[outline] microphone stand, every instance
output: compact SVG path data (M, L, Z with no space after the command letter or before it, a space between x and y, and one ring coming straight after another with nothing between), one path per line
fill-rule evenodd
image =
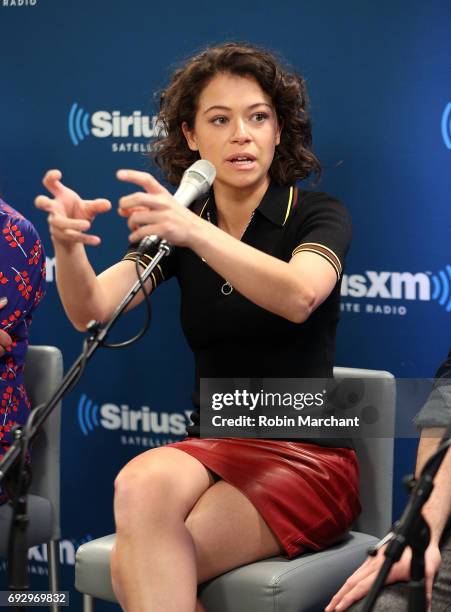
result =
M81 376L87 362L95 352L104 342L109 332L125 309L133 299L162 258L170 254L173 247L163 239L158 246L158 251L141 275L141 279L136 282L129 292L115 310L109 322L104 325L96 321L91 321L87 327L89 334L84 351L77 359L64 377L61 383L47 403L35 408L30 415L29 419L23 428L17 427L14 433L15 438L0 463L0 483L8 476L10 481L17 478L18 484L15 499L13 503L13 514L11 522L8 557L10 590L27 590L29 586L27 567L27 529L29 520L27 514L27 495L28 487L31 481L31 471L29 466L20 466L20 457L25 458L28 444L34 440L45 421L66 393L73 388ZM25 473L20 473L20 467L26 467ZM23 611L23 607L16 607L18 612ZM19 473L15 472L17 466L19 466Z
M406 546L410 546L412 550L410 580L408 584L408 612L425 612L427 608L426 594L425 590L424 555L429 544L430 530L422 515L422 508L430 496L433 488L433 480L442 463L451 444L451 424L450 424L440 442L438 449L429 459L424 466L418 480L412 475L407 477L404 483L411 493L410 498L402 516L395 524L392 531L375 546L370 549L369 554L374 556L379 548L388 542L385 552L385 560L373 585L364 602L362 612L367 612L371 611L392 567L401 557Z

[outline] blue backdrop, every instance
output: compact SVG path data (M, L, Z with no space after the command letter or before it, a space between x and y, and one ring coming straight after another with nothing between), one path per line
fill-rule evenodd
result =
M40 181L47 168L61 168L65 182L87 197L110 197L114 205L127 188L115 180L116 168L147 169L146 138L156 111L154 92L164 87L175 64L204 46L227 40L250 40L278 51L306 77L312 103L315 149L325 168L320 188L339 197L350 209L354 224L354 238L343 285L343 312L338 339L337 364L388 370L402 377L431 377L450 346L451 296L450 216L451 114L451 9L439 1L334 2L330 0L245 3L232 0L222 5L200 2L151 3L145 0L124 3L51 0L0 0L0 19L2 82L0 101L0 192L4 199L34 221L43 239L48 255L48 293L33 323L32 342L60 345L68 366L80 352L82 338L66 320L55 289L53 252L44 216L33 208L34 197L43 191ZM98 352L76 390L65 400L63 426L63 587L72 589L74 548L84 540L106 534L113 529L111 503L114 476L127 460L141 451L179 437L168 416L185 412L191 387L191 357L178 325L178 288L172 280L153 297L154 315L151 333L131 350ZM118 260L127 247L127 227L114 211L96 220L95 231L103 237L102 245L90 251L91 260L98 271ZM396 441L395 516L405 503L399 479L411 470L417 444L412 440ZM130 411L151 412L153 431L131 428ZM139 328L145 313L141 312L123 320L116 336L124 338ZM31 553L30 566L34 574L44 573L40 547ZM121 125L127 115L135 118L132 128ZM81 606L73 593L74 610ZM110 609L110 604L99 604L99 610Z

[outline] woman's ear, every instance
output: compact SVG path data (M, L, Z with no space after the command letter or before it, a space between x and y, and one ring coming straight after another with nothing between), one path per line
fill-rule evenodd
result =
M181 128L187 142L189 149L193 151L198 151L198 148L194 132L194 130L190 130L186 121L184 123L183 121Z

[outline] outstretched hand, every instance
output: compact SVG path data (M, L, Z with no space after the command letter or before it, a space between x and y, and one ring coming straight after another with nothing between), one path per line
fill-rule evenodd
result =
M325 609L325 612L343 611L368 594L380 570L385 559L384 553L386 546L378 550L377 556L368 558L348 579L342 587L335 595ZM441 555L438 546L430 543L425 554L425 572L426 592L429 608L431 602L433 582L441 562ZM407 581L410 579L410 566L412 555L411 547L407 547L399 561L393 565L385 584Z
M84 200L74 191L65 186L61 181L62 173L58 170L51 170L46 173L42 183L53 196L53 198L42 195L38 196L35 201L36 207L48 213L49 228L52 240L61 243L80 243L93 246L100 244L100 237L85 233L91 228L91 224L97 214L109 211L111 207L109 200L99 198L92 200Z
M119 202L119 214L124 217L128 217L128 226L132 232L129 237L130 242L135 243L149 235L156 235L167 240L171 244L178 246L191 246L194 234L194 229L199 222L199 217L177 202L171 194L153 177L148 173L132 170L119 170L116 175L119 180L132 183L140 187L144 190L122 197Z

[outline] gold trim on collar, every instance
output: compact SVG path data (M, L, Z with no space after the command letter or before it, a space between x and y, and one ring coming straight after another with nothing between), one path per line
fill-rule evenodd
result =
M208 197L199 215L199 217L203 218L202 216L205 209L208 203L210 198Z
M293 197L294 189L292 185L290 188L290 192L289 197L285 218L282 225L284 226L289 216L291 209L291 208L293 201Z

